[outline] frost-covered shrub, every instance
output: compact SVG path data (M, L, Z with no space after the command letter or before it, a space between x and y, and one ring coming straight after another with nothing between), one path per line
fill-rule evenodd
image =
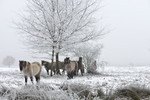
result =
M71 93L71 92L74 93L79 96L80 100L81 99L93 100L98 97L99 99L103 97L104 97L104 92L100 89L96 89L97 93L95 95L92 91L95 89L91 87L91 86L83 84L77 83L70 83L72 84L67 83L69 84L64 84L61 86L61 90L62 89Z
M96 75L100 75L102 73L100 73L94 69L90 67L88 68L87 69L87 73Z
M72 84L67 83L69 84L63 84L61 87L61 89L68 91L66 92L74 93L80 97L78 98L87 98L90 93L90 91L88 90L90 90L89 86L88 86L81 84L76 84L70 83Z
M124 88L126 89L118 89L115 93L114 95L117 97L123 97L130 98L134 100L140 100L140 98L138 94L136 93L137 92L129 88Z
M18 89L11 91L10 95L8 96L8 100L77 100L75 96L73 94L65 92L65 91L59 89L55 89L49 86L49 85L43 84L45 85L35 86L25 86L24 88Z
M130 87L120 88L114 91L114 93L107 95L106 96L104 100L149 100L150 96L150 89L149 89L145 87L137 86L138 87L132 86L128 86Z
M131 89L135 91L141 98L146 98L150 97L150 89L148 87L144 87L138 86L140 87L131 87Z
M12 90L8 98L10 100L48 100L48 99L46 91L39 90L38 88L32 86L28 86L27 88L27 86L23 88L17 90L17 89L13 91Z
M0 86L0 96L5 96L9 94L10 93L10 89L4 86Z
M97 89L97 97L101 98L105 97L105 95L103 91L101 90L103 89Z

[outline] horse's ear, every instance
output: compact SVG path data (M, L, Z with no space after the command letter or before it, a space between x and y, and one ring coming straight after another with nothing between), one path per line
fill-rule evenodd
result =
M70 57L65 58L68 60L70 60Z
M68 63L70 63L70 58L68 57L67 61L68 59Z
M30 66L30 63L28 62L26 62L26 66Z
M79 57L79 61L82 61L82 57Z

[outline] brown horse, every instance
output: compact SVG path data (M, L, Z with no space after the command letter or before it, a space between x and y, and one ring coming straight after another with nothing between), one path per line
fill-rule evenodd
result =
M40 63L36 62L31 63L26 61L19 61L19 63L20 71L24 71L23 72L25 79L25 85L27 85L27 81L28 77L30 77L32 84L33 82L33 75L35 77L37 84L40 80L41 67Z
M59 61L59 69L62 69L62 73L66 72L65 71L65 67L64 62ZM54 66L56 70L56 62L54 62Z
M53 63L51 63L47 61L42 60L41 63L42 66L44 66L47 72L47 75L49 75L49 70L51 70L51 77L52 75L52 71L53 71L55 75L55 69L52 64Z
M82 57L79 57L78 66L78 71L77 71L78 73L80 69L80 71L82 76L83 76L84 70L84 64L82 62Z
M55 75L56 69L56 62L52 63L54 64L52 65L53 64L47 61L43 61L42 59L41 63L43 67L44 65L48 75L49 75L49 70L53 71ZM66 71L65 70L64 62L59 62L59 69L60 69L64 70L62 72ZM52 73L51 71L51 75L52 77Z
M65 69L67 72L68 79L74 78L73 77L77 72L77 70L76 70L78 66L78 63L75 61L70 61L70 59L68 57L64 59Z

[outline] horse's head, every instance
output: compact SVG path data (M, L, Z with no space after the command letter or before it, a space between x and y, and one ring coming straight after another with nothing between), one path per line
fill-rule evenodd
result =
M64 60L64 64L69 64L70 62L70 58L68 57L67 56Z
M79 62L82 62L82 57L79 57Z
M41 65L45 67L47 69L49 69L49 62L42 60L41 63Z
M41 63L42 67L43 66L45 61L42 60Z
M26 61L19 61L19 63L20 71L24 70L22 69L26 67L27 63Z
M49 63L46 61L42 60L41 63L42 66L45 66Z

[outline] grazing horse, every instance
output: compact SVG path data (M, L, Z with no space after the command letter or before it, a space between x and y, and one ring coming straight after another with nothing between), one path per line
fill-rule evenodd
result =
M75 61L70 61L70 59L68 57L64 59L65 71L66 69L67 73L68 79L74 78L73 77L75 74L77 70L75 69L78 67L78 63Z
M62 73L66 72L65 71L65 67L64 62L59 61L59 69L62 69ZM54 62L54 67L56 70L56 62Z
M32 84L33 82L33 75L35 77L37 84L40 80L40 78L41 68L42 68L40 64L41 63L35 62L31 63L26 61L19 61L19 63L20 71L24 71L23 72L25 79L25 85L27 85L27 81L28 77L30 77Z
M49 75L49 70L51 70L51 77L52 75L52 71L53 71L55 75L55 68L51 65L53 64L47 61L42 60L41 63L42 66L44 66L47 72L47 75Z
M49 75L49 70L53 71L55 75L56 69L56 62L53 63L53 65L52 67L52 63L45 61L42 60L41 62L43 67L44 65L48 75ZM64 62L60 62L59 60L59 69L60 69L64 70L62 72L66 71L65 70ZM51 74L51 76L52 76L52 75Z
M82 57L79 57L78 66L78 71L77 71L78 73L80 69L80 71L82 76L83 76L84 70L84 64L82 62Z

